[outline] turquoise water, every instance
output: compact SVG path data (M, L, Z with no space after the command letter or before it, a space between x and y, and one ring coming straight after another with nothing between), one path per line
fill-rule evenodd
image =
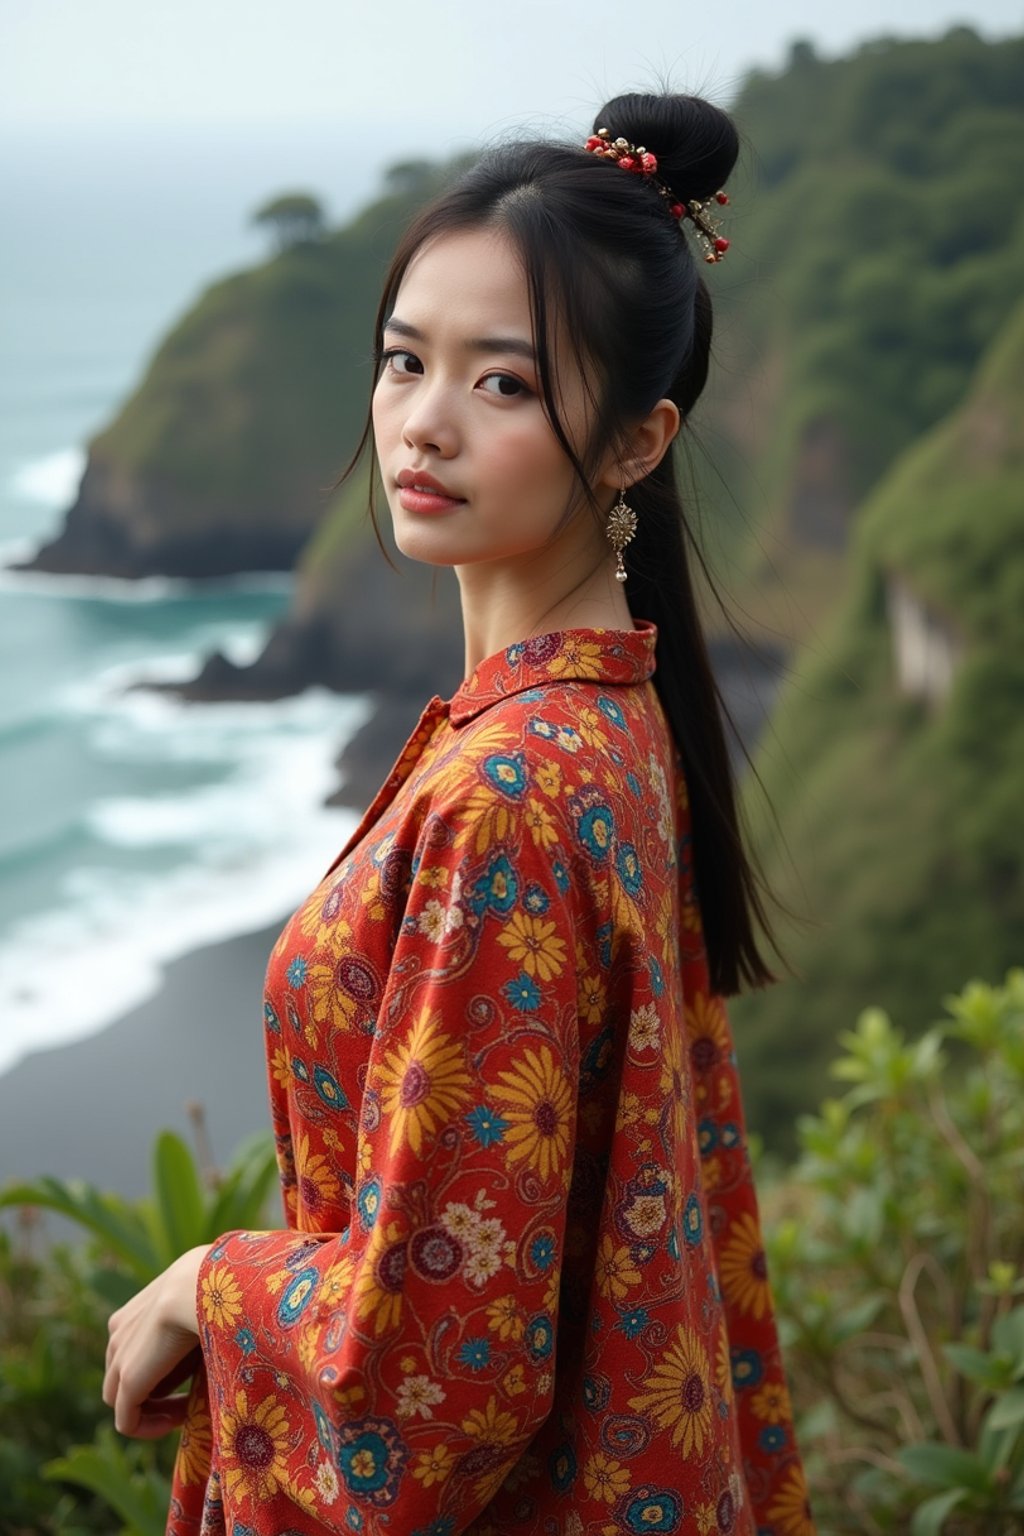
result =
M255 655L288 602L292 577L284 573L199 585L154 578L139 583L19 574L6 564L56 529L75 496L89 436L107 423L136 383L161 336L211 280L262 259L262 243L245 229L249 212L315 157L301 142L257 147L233 138L209 149L198 181L194 153L164 141L7 144L0 154L6 226L0 266L0 664L0 1072L27 1050L55 1044L104 1025L158 985L161 963L204 941L255 928L286 914L326 869L353 820L351 812L323 810L322 799L337 782L332 760L366 713L366 700L314 690L277 704L196 706L132 687L142 680L190 677L213 647L241 662ZM347 187L350 203L368 191L368 185Z

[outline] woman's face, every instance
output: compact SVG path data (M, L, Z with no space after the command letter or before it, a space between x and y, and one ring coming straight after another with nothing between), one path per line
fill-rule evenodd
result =
M540 397L525 276L512 244L499 231L482 229L443 235L421 248L408 266L383 335L385 358L373 398L373 423L378 460L400 550L412 559L440 565L519 561L548 543L573 500L575 521L580 505L574 472L547 418ZM579 372L568 368L556 374L559 413L578 453L586 439L589 413ZM594 537L600 547L601 533L595 522Z

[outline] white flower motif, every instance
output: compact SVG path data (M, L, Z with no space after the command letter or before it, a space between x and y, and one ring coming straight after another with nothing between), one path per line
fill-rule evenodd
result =
M449 1202L441 1216L441 1222L448 1231L468 1245L475 1241L481 1218L464 1203Z
M473 1248L492 1248L497 1250L505 1240L505 1230L500 1220L496 1218L480 1218L477 1230L471 1240Z
M318 1465L314 1479L318 1494L322 1502L329 1505L333 1503L338 1496L339 1488L339 1481L337 1473L332 1465L325 1460Z
M479 1247L470 1252L463 1265L463 1273L468 1282L480 1288L501 1268L501 1257L499 1252L492 1248Z
M418 924L419 930L434 942L440 941L445 932L445 911L440 901L435 898L427 902L419 918Z
M424 1374L407 1376L401 1383L397 1392L397 1412L400 1417L408 1417L418 1414L425 1419L433 1418L432 1408L443 1401L446 1395L439 1383L432 1381Z
M629 1044L632 1051L639 1052L657 1048L659 1044L660 1023L656 1007L652 1002L632 1010L630 1019Z
M464 921L464 914L461 907L453 905L448 909L445 920L445 932L449 933L461 927Z

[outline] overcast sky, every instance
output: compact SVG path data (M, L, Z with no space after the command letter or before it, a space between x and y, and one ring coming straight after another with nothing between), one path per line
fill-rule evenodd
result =
M60 132L120 125L331 122L354 133L348 153L359 157L367 134L392 144L421 138L428 154L488 138L522 124L555 129L584 123L609 95L667 73L674 85L728 102L749 66L779 67L793 38L808 38L829 56L881 34L935 36L963 22L991 37L1024 31L1022 5L1004 0L833 0L700 0L357 0L151 0L0 0L0 131L46 125Z

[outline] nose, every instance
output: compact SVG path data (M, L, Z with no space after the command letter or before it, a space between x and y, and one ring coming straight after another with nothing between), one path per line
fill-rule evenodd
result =
M458 450L458 427L449 392L440 381L433 386L426 381L418 385L403 422L403 440L409 448L422 451L427 450L446 458L453 456Z

